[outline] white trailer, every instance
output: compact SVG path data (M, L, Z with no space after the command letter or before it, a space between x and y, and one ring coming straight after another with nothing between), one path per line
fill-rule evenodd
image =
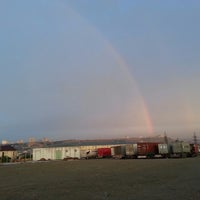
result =
M34 148L33 151L33 160L35 161L44 159L47 160L61 160L67 158L75 158L80 159L80 147L51 147L47 148Z
M54 160L55 158L55 149L53 148L34 148L33 151L33 160L35 161L43 159L48 160Z
M78 146L74 146L76 147L63 147L63 152L64 158L67 158L65 159L69 158L76 159L80 159L80 147Z
M161 155L163 157L169 157L169 145L165 143L161 143L163 144L158 144L158 151L159 155Z

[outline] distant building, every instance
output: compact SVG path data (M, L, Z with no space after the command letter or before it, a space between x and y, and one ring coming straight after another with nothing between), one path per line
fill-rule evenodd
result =
M32 137L33 138L29 138L29 143L33 143L36 142L36 139Z
M8 157L12 160L15 160L17 157L17 150L13 147L12 146L7 144L8 145L4 145L0 146L0 155L1 159L4 157Z
M29 148L30 147L34 145L36 143L36 139L34 138L29 138L28 143Z
M6 140L2 140L2 145L5 145L10 143Z
M45 142L50 142L50 139L45 137L40 141Z
M23 140L19 140L18 139L17 144L23 144L25 142Z

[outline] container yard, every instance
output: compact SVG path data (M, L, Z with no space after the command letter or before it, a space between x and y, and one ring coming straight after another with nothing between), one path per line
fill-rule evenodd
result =
M33 161L44 160L52 160L75 159L85 159L106 158L123 159L130 158L146 158L150 159L157 158L176 158L193 157L199 155L199 149L197 145L186 143L188 142L174 142L169 144L152 142L138 142L140 143L130 144L108 145L102 145L80 146L60 147L38 148L33 148Z

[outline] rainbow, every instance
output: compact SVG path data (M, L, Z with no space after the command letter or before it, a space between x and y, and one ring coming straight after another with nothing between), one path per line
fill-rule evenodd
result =
M89 31L93 32L98 38L100 38L105 45L106 49L115 60L117 64L116 68L117 67L119 67L121 71L125 74L129 82L137 93L139 100L141 112L145 123L143 128L146 128L146 131L148 135L152 135L154 131L153 125L152 122L148 108L147 104L140 90L138 84L132 74L133 73L130 73L128 64L125 61L125 60L118 52L113 46L110 41L107 40L97 29L97 28L92 25L83 17L76 11L73 8L66 4L66 2L59 0L61 1L56 1L60 3L61 3L61 9L68 10L66 11L73 15L71 16L76 18L86 25Z
M115 58L117 62L120 65L118 65L121 69L126 75L127 76L130 83L134 86L137 91L137 93L139 96L141 106L143 115L146 123L146 127L148 134L152 135L154 131L152 122L148 109L147 105L143 96L142 95L138 85L133 76L129 71L129 69L128 65L119 53L113 47L109 41L106 41L107 45L107 46L109 49L109 50Z

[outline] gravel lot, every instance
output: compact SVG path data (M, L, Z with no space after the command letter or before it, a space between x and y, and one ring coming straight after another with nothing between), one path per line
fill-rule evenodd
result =
M62 161L49 161L30 163L4 165L0 163L0 200L10 199L39 200L39 199L50 200L60 199L71 200L138 200L142 199L153 200L167 200L171 199L180 200L200 200L200 157L195 158L175 159L150 159L116 160L110 159L88 160Z

